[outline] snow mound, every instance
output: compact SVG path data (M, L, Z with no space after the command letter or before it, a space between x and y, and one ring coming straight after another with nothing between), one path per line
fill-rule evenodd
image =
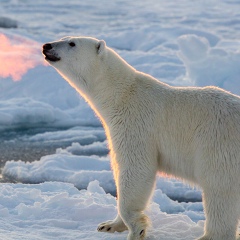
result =
M178 38L178 43L180 51L179 56L182 60L186 68L187 73L186 75L188 82L195 86L203 86L214 85L223 88L236 94L240 94L240 52L235 49L239 49L240 43L238 42L233 43L226 42L222 42L215 46L211 47L207 39L196 35L185 35Z

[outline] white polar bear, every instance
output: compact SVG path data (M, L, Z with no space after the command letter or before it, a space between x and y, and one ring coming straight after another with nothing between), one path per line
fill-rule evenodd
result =
M129 65L111 49L106 46L104 41L86 37L67 37L56 42L48 43L43 46L43 53L46 59L88 102L100 118L102 122L106 132L111 152L111 162L117 189L118 201L118 215L115 220L99 224L98 231L103 232L111 232L129 230L128 240L144 239L148 222L148 218L143 212L153 191L157 172L164 172L198 185L203 188L203 199L206 218L205 233L201 240L235 240L240 212L239 204L240 200L240 98L216 87L195 88L191 87L172 87L159 81L148 75L138 71Z

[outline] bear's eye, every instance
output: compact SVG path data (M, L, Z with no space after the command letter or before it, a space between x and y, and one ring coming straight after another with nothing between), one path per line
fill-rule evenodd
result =
M69 44L72 48L73 46L74 48L75 44L74 42L70 42Z

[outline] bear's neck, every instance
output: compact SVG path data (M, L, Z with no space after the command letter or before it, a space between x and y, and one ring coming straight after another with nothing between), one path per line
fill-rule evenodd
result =
M95 80L95 84L93 84L86 95L87 100L96 113L100 117L103 122L111 121L111 117L115 115L117 111L127 105L133 93L136 88L136 79L137 71L122 59L114 52L114 53L107 57L106 61L103 66L104 66L99 73Z

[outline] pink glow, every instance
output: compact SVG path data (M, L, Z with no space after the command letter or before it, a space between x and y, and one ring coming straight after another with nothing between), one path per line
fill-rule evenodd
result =
M44 64L43 57L41 54L41 45L34 41L19 37L11 37L11 39L5 35L0 33L0 78L11 77L15 81L21 80L21 77L30 69L40 64Z

